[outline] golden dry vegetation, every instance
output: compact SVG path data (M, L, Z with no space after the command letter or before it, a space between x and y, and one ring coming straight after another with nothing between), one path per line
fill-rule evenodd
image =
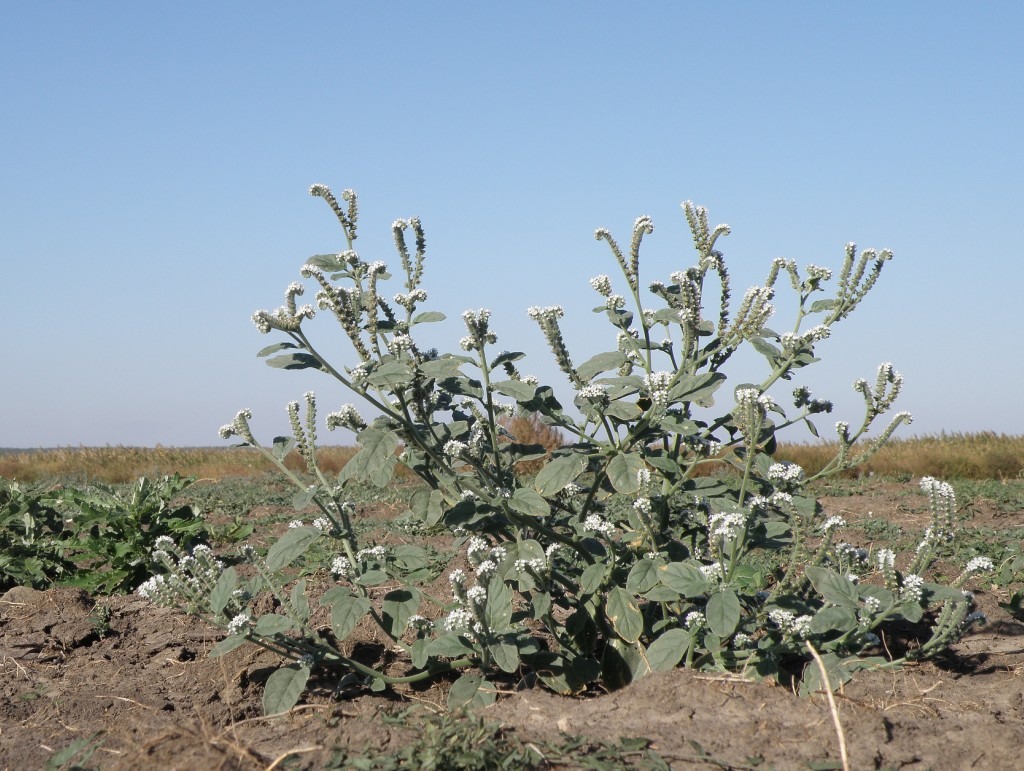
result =
M97 448L84 447L0 452L0 477L27 482L59 478L110 483L125 483L144 475L153 476L175 473L205 479L260 475L272 470L272 466L253 449L153 447L149 448L116 446ZM847 477L868 474L913 477L928 475L946 479L1011 479L1024 477L1024 437L984 432L944 434L893 440L863 465L846 472ZM518 417L509 421L505 426L519 444L540 444L550 451L564 441L558 431L532 417ZM835 445L823 442L816 444L780 444L775 458L798 463L811 475L835 455ZM326 473L337 473L357 449L353 447L320 447L318 454L321 467ZM542 461L519 464L523 473L536 472ZM289 466L298 470L303 462L294 454L286 460Z

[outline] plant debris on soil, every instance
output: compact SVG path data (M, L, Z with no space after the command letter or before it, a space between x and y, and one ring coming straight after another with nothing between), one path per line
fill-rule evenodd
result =
M263 716L261 687L279 660L254 646L244 646L218 659L206 655L223 634L197 620L132 595L94 598L73 587L39 591L17 586L0 597L0 769L68 768L163 769L376 768L418 767L416 757L375 766L373 758L400 758L402 748L424 739L423 725L444 711L447 682L382 694L340 692L328 681L308 693L303 703L284 715ZM680 669L651 676L621 690L573 700L514 682L494 705L477 711L480 740L497 738L523 750L515 767L841 768L840 737L825 695L801 698L781 686ZM1024 731L1024 625L1005 609L1008 589L988 585L975 595L990 624L962 640L939 660L859 675L834 696L851 768L1009 769L1019 767ZM898 515L905 487L879 484L866 494L822 500L851 522ZM1000 529L1024 527L1024 511L988 513L982 506L974 511L973 527L997 521ZM615 757L608 749L625 738L646 741L621 744Z

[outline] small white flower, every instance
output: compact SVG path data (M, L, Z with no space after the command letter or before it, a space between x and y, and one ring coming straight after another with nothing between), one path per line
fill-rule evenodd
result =
M846 527L847 523L843 517L836 515L832 515L822 525L822 530L827 532L833 529L838 528Z
M994 570L994 563L989 557L975 557L968 561L966 568L967 573L987 572Z
M877 550L876 557L879 570L891 569L894 565L895 559L895 553L891 549L884 548Z
M449 630L462 629L467 629L474 620L472 613L469 609L462 607L457 607L449 613L445 620L444 625L445 629Z
M233 617L227 626L227 633L230 635L237 635L242 634L248 629L250 622L250 616L246 611L245 613L241 613Z
M706 619L704 613L697 611L691 611L684 617L684 625L689 629L698 629L706 624Z
M386 547L382 545L378 545L373 547L365 548L356 553L356 560L363 561L368 559L381 560L386 559Z
M597 532L607 536L613 535L615 527L612 523L608 522L598 515L592 514L586 517L583 524L584 529L588 531Z
M922 597L923 578L915 573L904 576L900 593L901 597L912 601L920 601Z

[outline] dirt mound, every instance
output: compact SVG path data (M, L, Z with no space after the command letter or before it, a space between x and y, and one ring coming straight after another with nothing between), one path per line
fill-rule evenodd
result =
M98 603L73 588L40 592L17 587L0 598L0 769L41 768L57 752L77 741L96 749L87 763L105 768L267 768L290 754L300 766L324 767L339 749L375 754L392 750L410 739L409 730L381 717L413 702L440 707L444 700L443 685L426 692L334 698L327 683L287 716L262 717L262 685L277 659L250 645L216 660L206 655L221 635L195 620L132 596L109 598ZM791 768L839 759L838 740L828 703L822 696L802 700L781 687L681 670L650 677L621 691L574 701L534 689L511 693L482 714L509 727L521 741L557 740L561 732L604 740L640 736L651 738L658 753L676 768L701 767L713 759L717 765ZM996 606L993 596L978 596L995 623L960 643L944 660L893 671L875 671L859 677L836 698L853 768L1016 768L1024 738L1024 628Z

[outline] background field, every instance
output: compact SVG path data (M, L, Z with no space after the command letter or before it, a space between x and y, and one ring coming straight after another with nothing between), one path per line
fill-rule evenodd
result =
M71 447L36 450L0 449L0 477L30 482L42 479L88 480L112 483L124 483L143 475L180 474L205 479L219 479L264 473L271 470L270 464L253 451L243 448L139 448L119 447ZM870 474L908 479L927 475L943 479L1011 479L1024 477L1024 437L983 432L942 434L892 440L865 464L848 472L846 477L856 477ZM835 455L835 446L825 442L817 444L781 444L776 459L796 462L812 475ZM356 450L352 447L321 447L318 456L324 469L330 472L338 471ZM551 447L557 442L557 436L545 433L543 428L524 419L514 429L522 441L536 441ZM301 464L297 458L292 458L297 469Z

